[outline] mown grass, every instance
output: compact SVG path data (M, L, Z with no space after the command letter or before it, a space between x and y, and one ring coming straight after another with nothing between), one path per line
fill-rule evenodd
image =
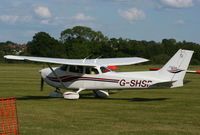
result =
M48 93L55 89L46 85L45 84L44 92L40 92L40 76L38 72L39 69L43 68L43 65L25 64L2 64L0 67L0 97L17 97L17 106L20 125L20 133L23 135L98 135L196 135L200 134L200 75L192 74L187 74L186 80L192 81L184 85L184 87L171 89L132 90L114 91L110 91L112 93L108 99L95 99L90 92L83 92L80 100L65 100L61 98L48 98ZM150 67L161 67L159 66L125 66L118 69L121 71L146 70ZM200 66L194 66L189 69L200 69Z

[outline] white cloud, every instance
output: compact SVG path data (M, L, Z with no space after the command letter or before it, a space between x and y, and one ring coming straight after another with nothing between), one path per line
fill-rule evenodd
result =
M131 8L127 10L119 10L119 15L124 18L130 21L134 21L141 20L145 19L146 16L144 12L143 11L136 8Z
M0 17L0 21L12 24L15 24L17 22L28 22L32 20L32 16L24 16L10 15L1 15Z
M193 0L161 0L162 3L170 7L175 8L185 8L193 6Z
M41 23L44 24L49 24L49 20L42 20Z
M96 19L90 16L86 16L86 15L82 13L78 13L77 15L72 18L76 19L74 20L85 21L95 20Z
M36 14L40 16L40 17L47 18L51 17L52 16L51 13L47 7L40 6L36 8L34 9L36 10L34 10Z
M29 22L33 20L32 16L19 16L18 20L16 21L25 22Z
M185 21L183 20L178 20L174 23L177 24L185 24Z
M18 20L19 16L11 15L4 15L0 16L0 21L7 22L13 24Z

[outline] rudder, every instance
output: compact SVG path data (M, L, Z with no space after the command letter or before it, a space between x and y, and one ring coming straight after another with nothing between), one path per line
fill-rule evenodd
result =
M161 78L168 79L173 82L172 84L172 88L175 87L179 87L183 86L183 80L184 78L188 67L194 51L179 49L173 57L161 68L158 72Z

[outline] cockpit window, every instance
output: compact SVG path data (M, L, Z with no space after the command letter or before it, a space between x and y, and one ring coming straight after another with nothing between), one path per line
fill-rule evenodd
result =
M86 67L85 72L86 74L90 74L94 75L95 74L99 74L98 70L96 68L92 67Z
M111 70L109 68L105 67L100 67L101 72L104 73L111 72Z
M63 65L59 68L62 69L60 70L67 71L68 67L68 65Z

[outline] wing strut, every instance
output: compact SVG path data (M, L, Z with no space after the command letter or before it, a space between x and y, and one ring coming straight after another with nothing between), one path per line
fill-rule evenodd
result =
M47 64L50 69L54 75L59 81L63 87L63 88L67 89L67 87L65 86L60 78L52 68L49 63Z

